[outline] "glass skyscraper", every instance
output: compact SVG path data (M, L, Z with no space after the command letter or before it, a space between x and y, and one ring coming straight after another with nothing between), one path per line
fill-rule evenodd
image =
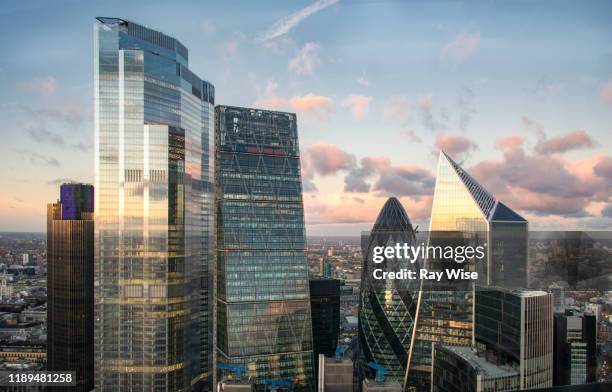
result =
M392 246L399 244L417 245L415 232L404 209L398 199L391 197L385 204L379 214L372 230L363 247L364 262L362 272L359 312L359 337L360 351L357 367L361 381L368 375L374 379L366 363L372 361L387 368L389 378L402 382L405 374L411 340L413 333L420 285L418 280L402 279L373 279L373 268L379 268L389 272L398 271L403 268L409 268L418 271L419 263L403 263L393 259L385 259L377 265L373 260L373 247Z
M94 360L93 356L94 344L94 223L93 219L94 203L94 191L91 185L86 184L66 183L60 187L60 200L47 206L47 369L51 371L75 371L76 385L71 387L54 387L54 390L77 391L90 392L94 386Z
M151 391L185 391L212 388L214 281L214 155L210 152L214 144L214 87L188 69L188 49L174 38L126 20L99 17L94 25L95 151L95 315L96 319L95 338L96 389L100 391L146 390Z
M480 273L479 284L516 288L527 288L527 221L495 198L445 153L440 151L430 224L428 244L434 246L457 245L486 245L486 258L470 265ZM450 345L470 345L472 341L473 307L473 285L453 282L431 283L424 281L419 302L419 315L413 344L410 348L410 362L404 383L420 390L430 390L432 344L439 343ZM436 265L426 261L424 267L435 271Z
M261 389L267 379L289 379L294 381L298 390L313 390L313 356L310 303L297 125L296 114L235 107L217 106L216 113L217 236L218 240L217 269L217 362L244 365L248 373L255 378L256 387Z

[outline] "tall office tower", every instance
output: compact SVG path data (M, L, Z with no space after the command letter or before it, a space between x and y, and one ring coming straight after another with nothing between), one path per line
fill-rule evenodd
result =
M564 313L555 313L554 318L554 366L553 373L555 386L583 384L596 381L597 363L595 338L596 340L596 325L594 316L582 313L568 308Z
M387 259L375 264L374 259L374 247L402 244L415 245L416 239L415 232L403 207L397 198L391 197L387 201L380 212L368 238L363 244L364 263L362 270L361 291L359 309L359 335L360 352L357 365L361 381L371 375L372 371L367 364L373 362L386 368L388 378L402 382L406 369L411 338L415 324L419 285L418 280L402 279L374 279L373 270L378 269L390 272L398 271L402 268L410 268L418 271L419 263L403 263L393 259Z
M475 292L474 341L476 345L484 346L489 353L497 358L500 363L509 364L519 369L519 383L520 389L544 388L552 386L553 374L553 299L551 294L543 291L511 290L506 288L492 287L478 287Z
M71 391L91 391L94 386L94 359L92 354L94 349L94 225L93 217L94 205L94 190L92 185L70 183L61 185L60 200L56 203L47 204L47 333L48 338L47 351L47 369L53 371L76 371L76 386L64 388Z
M96 208L95 246L96 332L96 388L100 391L144 390L155 391L180 391L212 388L214 283L214 155L211 150L214 144L214 87L188 70L188 50L176 39L129 21L100 17L94 25L95 129L95 174Z
M314 389L312 333L299 151L296 114L217 105L215 120L216 129L217 223L218 243L217 264L217 359L219 363L243 364L255 378L256 388L261 389L266 379L289 379L294 381L298 390L310 390Z
M310 297L313 338L313 346L314 358L319 358L319 354L323 354L327 356L333 356L337 347L340 323L340 286L342 282L337 279L332 279L317 277L309 279Z
M468 346L457 346L436 344L433 351L432 392L492 392L515 391L519 389L519 373L517 369L509 365L498 365L488 359L481 353Z
M527 221L496 199L442 150L439 155L428 242L432 246L486 245L485 259L465 264L466 268L475 268L479 273L478 284L489 284L507 287L527 287ZM432 344L470 345L472 333L473 289L471 282L446 281L429 283L424 281L418 307L419 313L414 339L410 352L410 364L406 373L405 386L409 385L421 390L430 390ZM440 264L427 261L425 266L430 270L436 270Z

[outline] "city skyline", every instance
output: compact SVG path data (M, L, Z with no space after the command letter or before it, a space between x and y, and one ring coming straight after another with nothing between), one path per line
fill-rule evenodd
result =
M503 14L508 23L500 24L489 18L492 4L452 2L433 4L406 2L356 2L325 0L283 4L234 2L204 6L188 2L177 8L162 4L97 3L87 6L64 2L51 7L43 2L6 5L1 13L10 17L1 28L6 35L16 37L6 47L13 54L0 61L0 83L10 87L0 92L0 113L5 121L1 131L6 141L0 161L0 231L44 231L45 203L54 198L56 186L68 180L93 183L93 105L91 20L96 16L110 15L131 19L177 38L191 49L190 64L195 73L204 75L216 86L217 103L296 112L301 133L306 226L308 235L355 235L368 228L389 195L398 196L415 224L426 228L432 205L436 150L443 149L458 160L484 186L530 221L530 229L611 228L612 158L608 135L612 121L612 52L608 45L612 32L606 18L612 5L597 1L587 8L568 2L542 3L525 8L523 3L498 4L494 12Z

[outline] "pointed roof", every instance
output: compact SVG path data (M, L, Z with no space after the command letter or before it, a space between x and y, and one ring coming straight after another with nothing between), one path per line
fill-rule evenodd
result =
M480 209L486 219L490 221L527 221L504 204L500 202L492 195L449 156L445 151L440 150L440 159L444 158L448 162L462 182L466 189L470 194Z
M376 220L373 231L387 230L398 231L403 231L407 230L412 231L412 226L405 210L399 201L396 197L390 197L386 202L380 212Z

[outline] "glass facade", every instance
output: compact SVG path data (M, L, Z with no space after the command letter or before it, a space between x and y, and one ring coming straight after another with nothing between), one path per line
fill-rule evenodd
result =
M299 390L313 390L313 361L311 319L299 153L296 114L233 107L217 106L216 113L217 233L218 240L217 269L217 359L219 363L242 364L255 379L257 388L262 388L266 379L291 379Z
M511 287L526 287L527 241L528 222L496 199L446 154L440 151L430 224L429 246L486 245L486 259L471 264L479 274L479 283ZM430 390L432 344L439 343L449 345L470 345L472 341L473 303L473 286L468 280L461 286L454 282L445 290L444 284L424 282L419 302L418 322L413 343L410 349L410 362L404 383L420 390ZM424 266L430 270L437 270L440 265L426 261ZM426 285L436 285L435 289Z
M76 386L63 388L55 387L58 390L91 392L94 386L94 358L92 354L94 349L94 290L93 286L94 250L93 188L90 184L62 184L60 192L61 201L47 205L47 214L47 369L51 371L63 371L70 370L76 372Z
M372 361L388 369L387 377L402 382L405 374L415 321L419 288L419 281L406 279L374 279L372 269L377 268L391 272L398 271L402 268L409 268L418 271L419 263L400 263L393 259L385 259L377 265L373 260L373 247L386 246L395 246L396 243L412 245L416 245L416 236L407 214L399 201L393 197L385 203L363 248L364 260L361 283L358 325L360 352L357 365L360 379L368 378L373 379L372 371L366 364Z
M98 18L94 26L95 150L95 203L96 213L95 244L96 390L103 391L140 390L159 391L186 391L212 388L214 283L214 154L210 153L214 142L214 87L188 70L188 51L180 42L166 35L131 22L115 18Z

